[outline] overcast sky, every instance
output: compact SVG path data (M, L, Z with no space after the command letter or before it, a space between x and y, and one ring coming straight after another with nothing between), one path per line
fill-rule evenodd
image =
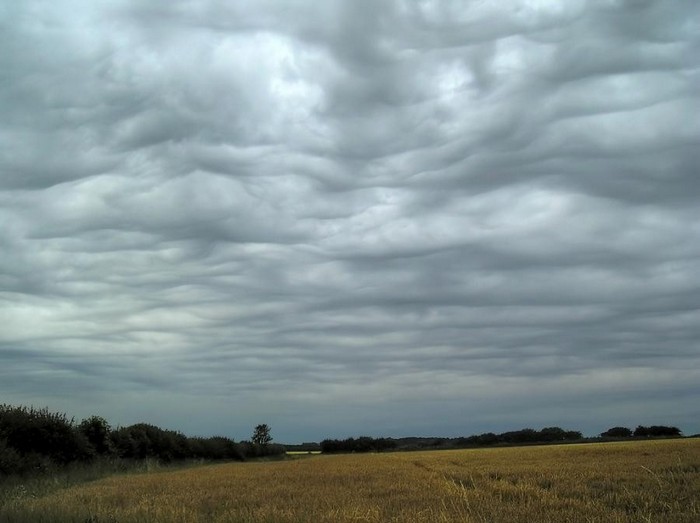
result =
M268 422L277 441L295 442L352 436L460 435L555 425L593 435L614 425L673 424L688 434L700 432L700 3L695 0L361 0L151 1L7 0L0 3L0 402L47 407L80 418L99 413L116 426L143 421L190 434L250 438L254 424Z

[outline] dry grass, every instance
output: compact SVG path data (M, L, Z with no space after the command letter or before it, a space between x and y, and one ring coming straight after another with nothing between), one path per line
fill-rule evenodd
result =
M636 522L700 523L700 440L669 440L664 441L361 455L322 456L279 462L230 464L175 471L114 477L59 491L35 500L20 496L0 512L1 522L77 521L82 523L179 522L431 522L491 522L495 523L582 522L629 523Z

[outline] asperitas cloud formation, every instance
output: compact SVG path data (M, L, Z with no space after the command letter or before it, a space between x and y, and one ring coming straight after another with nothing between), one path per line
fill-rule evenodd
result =
M700 5L694 0L453 1L423 0L102 1L29 0L0 6L0 402L46 406L80 417L97 413L120 425L144 421L191 434L222 434L244 439L255 422L269 422L277 439L290 442L356 435L460 435L557 424L593 435L612 425L675 424L687 433L700 432Z

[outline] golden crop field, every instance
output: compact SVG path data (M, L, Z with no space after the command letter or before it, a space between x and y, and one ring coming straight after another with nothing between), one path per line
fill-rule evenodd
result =
M239 463L200 467L176 471L117 476L61 490L33 500L20 496L0 511L1 522L51 522L74 521L83 523L180 522L476 522L510 523L571 522L630 523L635 522L700 523L700 439L659 441L400 453L315 456L278 462Z

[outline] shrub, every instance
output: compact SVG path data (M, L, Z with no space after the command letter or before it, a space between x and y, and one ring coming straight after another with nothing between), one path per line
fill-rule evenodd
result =
M1 405L0 410L0 438L5 439L5 445L12 448L19 455L23 457L35 454L46 457L52 462L63 465L73 461L88 460L92 454L91 446L85 437L74 427L73 420L69 420L65 414L52 413L45 409L39 409Z
M681 431L677 427L661 426L652 426L648 427L642 426L638 426L634 432L634 437L676 437L681 435Z
M618 427L613 427L600 434L603 437L618 438L622 438L631 437L633 433L631 429L625 427L617 426Z
M243 461L243 456L241 451L234 441L228 438L219 436L207 438L189 438L188 441L192 457L201 459L212 460L234 460Z
M283 445L271 443L264 445L256 444L249 441L241 441L238 446L241 454L244 458L254 458L272 456L285 454L286 449Z
M118 429L110 434L110 439L119 456L123 458L139 459L154 458L164 462L169 462L174 460L192 457L188 440L185 436L178 432L166 430L146 423L140 423L127 427Z
M7 441L4 439L0 439L0 474L5 475L16 474L24 471L23 469L24 465L21 457L14 448L7 445Z
M78 430L87 440L90 444L95 454L100 455L107 455L114 453L114 448L110 438L111 428L108 422L103 418L99 416L91 416L81 422L78 426Z
M323 453L338 453L361 452L377 452L389 450L396 448L396 441L388 438L373 438L366 436L362 436L358 438L348 438L344 440L331 439L327 439L321 442L320 446Z

